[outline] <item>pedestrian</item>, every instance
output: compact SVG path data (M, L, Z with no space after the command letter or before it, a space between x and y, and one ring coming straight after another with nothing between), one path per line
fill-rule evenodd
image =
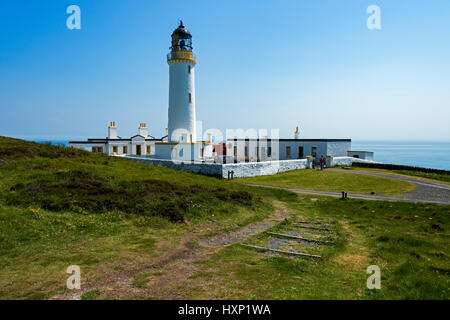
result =
M320 170L323 170L324 169L325 161L325 157L324 159L323 154L320 159Z

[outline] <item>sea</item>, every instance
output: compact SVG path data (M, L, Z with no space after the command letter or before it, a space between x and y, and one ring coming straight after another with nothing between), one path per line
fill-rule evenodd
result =
M356 140L352 142L352 150L363 151L370 151L374 152L374 160L378 162L413 166L438 169L450 170L450 141L442 142L404 141L360 141ZM68 146L68 140L31 140L42 143L50 143L56 145Z

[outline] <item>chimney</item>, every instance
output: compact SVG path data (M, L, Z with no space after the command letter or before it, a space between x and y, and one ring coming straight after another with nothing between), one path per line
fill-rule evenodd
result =
M140 125L138 129L138 134L144 137L145 138L149 137L148 136L148 129L146 125L146 123L140 123Z
M118 139L117 132L117 128L115 122L110 122L110 126L108 128L108 139Z
M295 133L295 138L296 140L299 139L299 133L300 135L299 128L297 125Z

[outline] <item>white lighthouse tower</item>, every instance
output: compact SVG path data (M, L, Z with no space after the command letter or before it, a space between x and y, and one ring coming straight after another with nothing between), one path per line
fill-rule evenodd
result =
M184 27L181 20L180 25L172 34L172 44L170 48L170 52L167 56L167 62L169 66L169 98L168 121L168 136L169 142L184 142L193 143L197 142L196 135L195 89L195 72L196 58L192 51L192 36L188 30Z
M202 141L202 136L198 141L196 134L196 115L195 92L195 72L196 58L192 51L192 36L180 20L180 25L173 32L171 36L171 43L170 52L167 56L167 62L169 66L169 97L168 120L168 142L155 142L155 154L153 157L159 159L169 159L179 161L205 161L212 158L213 150L213 146L211 141Z

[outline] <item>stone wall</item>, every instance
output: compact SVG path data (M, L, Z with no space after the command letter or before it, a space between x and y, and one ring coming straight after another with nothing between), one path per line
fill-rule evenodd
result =
M312 167L312 159L305 159L285 160L258 162L234 163L229 164L207 163L198 162L188 163L178 163L168 160L153 159L149 157L127 156L126 158L137 162L150 163L158 166L162 166L178 170L183 170L210 176L228 178L228 173L233 171L233 178L239 178L252 177L266 175L271 175L283 172L304 169ZM333 167L338 165L343 166L352 166L353 163L375 163L377 162L349 157L327 157L327 167Z
M138 162L149 163L174 169L181 170L212 176L228 178L228 172L233 171L233 177L238 178L251 177L265 175L270 175L288 171L311 168L311 160L307 159L285 160L276 161L256 162L229 164L203 163L176 163L170 160L159 160L146 157L128 156L127 159Z
M311 160L305 159L298 159L294 160L282 160L276 161L254 162L245 163L229 164L223 164L222 169L222 177L227 178L229 172L233 171L233 177L236 178L252 177L264 175L271 175L283 172L304 169L311 168Z
M327 167L342 166L352 166L353 163L376 163L376 162L368 160L361 159L350 157L346 156L348 157L327 157Z

